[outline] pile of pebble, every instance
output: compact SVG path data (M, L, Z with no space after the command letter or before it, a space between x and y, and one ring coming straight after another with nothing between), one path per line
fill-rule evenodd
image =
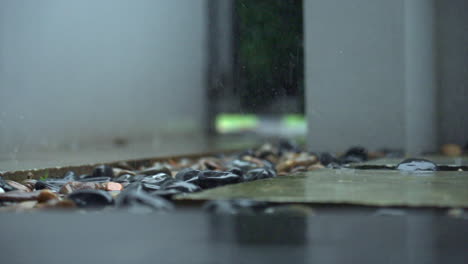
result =
M173 196L201 191L226 185L277 177L299 172L311 171L324 168L340 168L346 164L354 162L363 162L374 156L368 154L367 150L361 147L353 147L338 158L328 153L317 154L301 150L297 145L289 141L280 141L276 144L265 144L258 148L227 156L221 155L194 159L184 158L176 160L170 159L164 162L157 162L147 167L134 168L126 163L120 163L116 166L100 165L95 167L91 174L78 175L71 171L67 172L62 178L28 179L21 182L17 182L0 178L0 210L14 211L56 209L95 209L112 210L121 209L136 212L167 211L174 209ZM264 208L264 204L244 201L212 201L204 206L209 211L225 211L229 212L244 207L256 208L255 206Z

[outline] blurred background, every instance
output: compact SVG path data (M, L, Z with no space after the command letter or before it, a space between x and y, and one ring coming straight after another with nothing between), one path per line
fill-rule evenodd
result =
M342 151L353 145L362 145L372 150L382 148L402 149L409 153L434 152L442 143L468 144L468 33L467 0L415 0L176 0L79 0L1 0L0 5L0 171L99 162L251 146L276 137L296 138L314 151Z

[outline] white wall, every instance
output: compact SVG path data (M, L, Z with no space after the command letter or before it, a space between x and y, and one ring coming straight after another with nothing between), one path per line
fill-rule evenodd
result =
M437 144L450 143L466 144L468 140L468 72L468 2L464 0L391 0L305 0L304 12L305 18L306 89L307 111L309 124L308 139L310 149L318 151L342 151L353 145L362 145L372 149L385 147L404 149L410 154L437 150Z
M134 139L148 138L166 133L194 133L201 130L204 105L203 99L205 82L205 57L206 5L205 0L67 0L1 0L0 5L0 152L23 151L40 147L59 147L77 143L109 142L119 136Z
M405 110L404 91L404 55L403 0L398 0L304 0L305 36L306 111L308 116L308 143L311 150L318 151L342 151L353 145L361 145L371 148L386 146L396 148L404 148L405 125L404 116Z

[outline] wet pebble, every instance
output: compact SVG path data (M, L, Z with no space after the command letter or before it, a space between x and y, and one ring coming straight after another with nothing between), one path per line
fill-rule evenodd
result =
M165 173L157 173L159 174L144 177L141 181L141 182L146 183L161 185L166 182L172 179L172 177Z
M170 169L163 165L159 164L155 164L153 167L147 168L140 171L139 174L150 175L155 175L160 173L164 173L170 175L172 175L172 173L170 170Z
M124 182L128 182L132 181L132 180L134 176L135 175L128 174L125 174L121 175L113 179L113 181L121 183Z
M248 161L242 160L236 159L238 160L233 160L230 165L232 167L238 168L239 169L244 173L248 171L259 167L259 165L255 163Z
M143 189L144 190L149 192L154 191L160 190L162 188L159 184L155 184L146 182L142 182L141 184Z
M425 159L421 159L409 158L411 159L406 159L399 163L396 168L398 170L407 172L424 171L436 171L437 169L437 165L433 162Z
M109 182L111 179L111 177L105 177L103 176L99 177L95 177L91 175L92 176L87 176L78 180L80 182L89 182L102 183Z
M169 211L175 208L170 202L165 199L155 195L150 195L145 192L136 190L126 190L119 195L116 200L116 206L119 208L143 207L150 210L155 211Z
M253 169L249 171L245 174L243 176L243 181L252 181L256 180L269 178L276 177L276 173L272 170L271 169L257 168L258 169Z
M37 181L34 186L35 191L36 190L40 190L47 189L57 192L60 190L60 187L56 185L52 184L48 182L42 181Z
M188 193L200 191L200 187L191 183L186 182L182 181L177 181L173 182L168 182L162 186L164 190L169 190L174 189L181 192L186 193Z
M325 153L321 153L320 158L320 163L325 166L328 166L329 164L334 163L339 164L340 162L336 157L331 154L327 152L323 152Z
M95 189L99 189L100 185L98 183L88 182L69 182L60 188L59 192L62 194L70 194L78 190Z
M241 177L238 175L232 173L219 171L202 171L199 176L198 179L198 185L203 189L212 188L229 184L232 184L237 183L241 181Z
M31 189L24 185L14 181L9 180L5 180L8 184L17 190L26 192L30 192L31 190Z
M185 169L180 170L175 176L174 178L181 181L193 181L194 178L197 177L197 180L201 171L189 168L185 168Z
M107 165L99 165L94 168L92 173L92 177L109 177L113 178L114 177L113 168Z
M174 195L179 194L182 192L176 189L162 189L150 193L151 196L156 196L164 198L170 200Z
M0 201L5 202L3 201L17 202L24 201L35 200L39 197L40 191L25 192L21 191L13 190L15 191L11 191L0 194Z
M15 191L16 189L14 187L10 185L0 176L0 188L1 188L6 192Z
M76 174L72 171L68 171L68 173L67 171L63 177L64 180L70 181L74 181L78 179Z
M37 199L37 200L39 203L43 203L48 201L51 200L55 200L59 198L55 193L47 189L43 189L45 190L41 190L41 191Z
M341 161L344 163L352 163L363 162L368 160L368 153L366 149L362 147L356 146L357 147L353 147L346 151L346 153L341 157Z
M88 189L86 190L81 190L75 191L67 196L67 198L75 203L78 207L83 208L102 208L109 205L113 205L113 198L108 192L100 190L94 190Z

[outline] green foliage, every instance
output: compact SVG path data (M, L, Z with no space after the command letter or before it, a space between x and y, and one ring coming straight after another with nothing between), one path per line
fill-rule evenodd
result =
M40 177L41 182L42 181L46 181L44 180L48 179L49 175L49 173L47 170L44 175L45 176Z

